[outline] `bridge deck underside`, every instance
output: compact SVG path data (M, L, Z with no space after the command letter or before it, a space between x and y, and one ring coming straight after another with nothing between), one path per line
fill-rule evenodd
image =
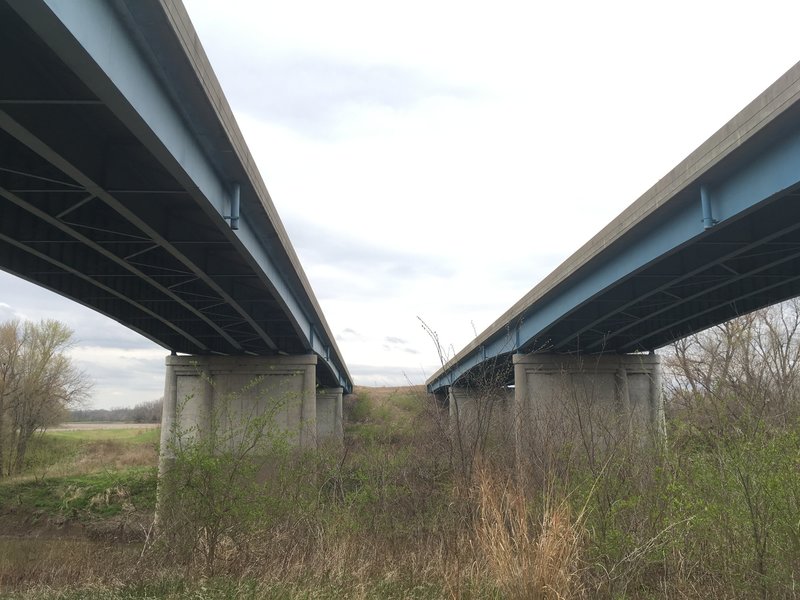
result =
M686 244L640 270L620 280L589 301L578 307L541 334L535 343L522 350L534 350L537 343L544 349L554 352L583 353L628 353L655 349L691 333L751 311L800 294L800 193L786 192L781 196L758 205L750 212L712 228L699 239Z
M716 225L628 274L621 271L617 279L543 328L535 328L537 304L510 323L504 332L477 349L454 367L453 375L441 376L431 387L432 391L454 383L481 382L488 377L495 383L513 384L512 354L540 352L586 355L651 351L693 333L760 308L800 295L800 188L793 186ZM586 273L595 272L606 264L623 264L626 255L638 242L630 236L625 243L584 268ZM659 224L651 223L643 226L637 235L642 238L653 235ZM554 300L545 296L540 304L560 306L559 296ZM567 285L555 291L567 298L571 289ZM581 285L583 275L579 271L573 279L573 285Z
M646 352L735 317L800 295L800 63L796 64L522 298L428 380L429 392L477 380L513 383L512 356L517 353L537 353L595 355Z
M190 190L183 188L159 161L135 136L5 4L0 3L0 268L80 302L128 326L166 348L187 353L254 354L303 353L308 351L263 274L232 242L231 235L218 215L199 207Z

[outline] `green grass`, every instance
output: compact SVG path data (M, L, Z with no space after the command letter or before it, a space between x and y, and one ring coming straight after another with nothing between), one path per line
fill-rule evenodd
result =
M368 389L359 390L345 401L345 427L348 437L360 443L374 444L384 442L395 445L402 445L412 437L415 420L421 416L426 409L425 400L418 391L406 391L400 388L392 391L384 391L378 394Z
M159 432L157 428L147 429L126 428L48 432L33 439L30 444L23 474L0 481L0 512L18 512L25 518L55 518L60 521L72 519L82 520L100 517L112 517L129 510L150 510L154 507L156 482L154 447L158 444Z
M25 459L25 466L23 475L41 476L45 472L59 466L67 468L75 462L84 449L84 444L79 439L56 437L47 434L34 437L31 441Z
M96 517L111 517L127 510L151 510L155 506L156 488L156 473L154 468L132 468L124 471L108 471L76 476L49 478L37 480L13 481L0 484L0 506L5 510L25 509L40 517L57 517L61 519L77 518L78 520Z
M348 398L345 404L345 408L348 418L345 420L349 423L362 423L369 420L373 411L373 405L368 395L363 392L358 392L352 395L352 398Z
M114 441L127 443L144 444L153 444L158 443L160 435L160 428L154 427L152 428L97 429L62 431L46 432L43 437L52 439L63 440L71 440L80 442L103 441Z
M117 470L130 466L154 465L156 460L156 451L160 436L159 428L147 429L126 428L124 429L104 429L49 432L34 437L29 444L23 472L13 479L41 478L107 470Z
M420 415L424 410L425 405L424 400L419 394L409 393L399 393L392 397L393 404L398 408L406 412L409 417L414 417Z

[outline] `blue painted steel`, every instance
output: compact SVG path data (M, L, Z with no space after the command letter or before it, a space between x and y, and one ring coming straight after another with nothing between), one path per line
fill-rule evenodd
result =
M713 217L712 213L711 202L708 190L706 185L701 185L700 188L701 205L702 213L702 219L703 225L705 230L712 228L717 222Z
M762 294L770 290L781 286L788 282L786 280L781 280L769 285L765 286L748 294L741 296L740 300L757 294ZM687 321L699 315L711 312L727 304L729 301L721 301L717 305L711 306L700 312L687 317L682 321L676 322L679 323ZM667 328L663 328L648 332L648 336L651 336L665 330ZM800 274L796 277L790 278L788 281L795 281L800 279ZM772 266L782 261L776 261L776 262L768 264L766 268ZM630 344L632 346L640 340L636 340ZM793 258L798 257L797 253ZM673 327L676 323L671 323Z
M94 62L101 73L86 65L82 59L66 53L60 57L89 84L93 91L108 107L130 125L131 129L152 152L160 157L206 212L215 211L224 223L226 199L230 197L230 184L221 179L201 148L195 136L175 107L109 2L105 0L43 0L53 14L68 30ZM266 285L273 291L309 350L321 357L335 378L343 381L348 392L352 386L343 372L344 362L326 357L324 341L308 336L316 320L302 305L269 254L270 243L258 223L268 218L248 219L249 206L239 212L238 228L230 227L231 234L238 243L240 253L258 268ZM20 2L18 10L26 13L25 2Z
M679 304L693 300L700 297L705 293L716 290L728 285L732 282L760 272L765 271L774 266L798 257L800 253L785 256L778 260L763 265L744 275L740 275L730 279L724 280L719 283L706 286L703 291L680 298ZM800 227L800 223L783 228L771 236L776 239ZM757 248L758 244L754 243L741 247L739 251L728 256L734 255ZM673 308L675 304L652 312L650 316L655 316ZM634 326L635 322L616 330L617 335ZM691 273L673 280L672 283L682 280L690 279L695 273ZM667 330L678 323L671 323L670 326L659 329L655 331L651 331L648 335ZM586 347L587 351L597 350L597 343ZM647 297L662 290L657 288L643 297ZM709 265L704 265L699 271L705 270ZM690 320L695 315L688 316L684 321ZM716 261L711 264L719 264L724 261ZM727 302L723 302L714 308L718 308Z
M714 196L718 222L731 218L756 205L761 201L793 187L800 181L800 132L794 132L781 142L766 150L749 163L741 167L729 177L715 185Z
M428 384L429 391L433 392L452 384L483 361L483 355L493 358L533 344L546 350L549 340L540 339L541 334L576 308L619 281L682 245L702 241L707 233L705 207L702 221L697 219L696 203L678 200L664 205L661 219L641 222L635 229L616 242L592 262L592 267L578 272L519 316L516 325L519 329L519 342L506 333L498 334L474 349L460 362ZM718 223L737 217L776 195L800 184L800 132L795 131L722 180L715 181L713 201Z
M241 190L240 185L237 183L233 185L231 200L231 214L229 215L230 223L231 230L239 230L240 208L240 196Z

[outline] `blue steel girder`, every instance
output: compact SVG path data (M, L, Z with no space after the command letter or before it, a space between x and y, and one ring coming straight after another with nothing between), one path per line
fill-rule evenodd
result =
M223 99L203 97L203 107L191 109L197 113L218 111L217 120L205 126L215 131L204 131L186 115L190 109L176 103L176 93L162 70L198 59L191 52L159 62L161 47L147 53L142 41L157 34L134 23L138 12L155 11L163 22L175 19L170 25L157 24L168 33L165 43L180 48L192 44L194 32L179 20L185 16L182 6L168 1L141 3L134 0L4 0L96 97L66 99L13 98L13 89L1 89L0 103L10 110L21 106L66 105L94 110L107 109L119 120L180 187L163 190L164 194L187 194L214 225L216 237L220 234L281 308L303 348L320 356L320 368L326 372L326 384L335 382L349 391L353 386L339 351L243 142L230 132L229 109ZM241 343L256 337L269 349L281 351L249 308L239 302L226 274L210 275L203 266L201 249L173 243L118 198L131 193L160 193L156 190L108 190L0 108L2 129L72 179L29 174L42 190L30 185L24 190L3 190L3 197L34 215L33 203L19 197L26 194L83 193L72 207L49 219L49 225L60 234L88 244L93 250L131 274L146 279L150 286L172 299L199 320L203 320L235 349L241 350ZM130 250L122 257L97 240L87 240L81 227L67 225L65 216L86 202L99 200L142 233L140 250ZM102 283L115 274L104 273L105 280L79 275L64 262L6 234L9 245L89 283L107 295L126 296ZM194 338L177 324L185 319L178 314L170 327L202 349L208 341ZM238 226L234 231L225 221L233 215L234 189L241 198ZM191 68L181 67L196 87L209 85L195 65L196 74ZM171 267L169 284L158 284L157 270L175 262L181 269ZM140 314L154 316L152 305L125 298ZM159 260L147 262L147 255L160 251ZM235 329L246 323L253 332ZM224 138L225 148L217 148L219 139ZM214 146L215 157L210 158L209 149ZM214 314L215 306L226 310ZM125 238L128 248L134 242ZM182 272L184 280L174 279ZM179 287L188 283L193 289Z
M753 103L761 114L774 110L776 116L754 125L755 135L741 135L746 140L707 168L701 168L646 215L608 244L595 240L604 247L528 305L511 309L426 383L433 392L497 368L495 364L506 365L513 352L597 353L647 351L742 313L800 294L800 111L796 87L800 70L797 66ZM696 167L691 161L720 139L713 138L669 175L677 178ZM736 128L729 124L721 132L735 138ZM666 186L661 182L650 192L654 195ZM778 108L764 109L774 99Z

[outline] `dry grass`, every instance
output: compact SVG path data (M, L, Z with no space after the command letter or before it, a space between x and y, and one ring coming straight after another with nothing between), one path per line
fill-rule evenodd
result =
M141 444L126 444L111 440L103 440L87 444L87 448L76 460L71 468L70 474L83 474L105 469L121 470L133 467L151 466L157 464L158 456L155 445Z
M452 443L448 444L447 412L431 402L427 413L413 414L426 399L395 388L377 391L359 390L369 402L364 420L349 425L345 447L327 449L287 465L279 485L268 488L264 499L271 508L254 526L223 534L213 578L204 567L202 546L180 553L168 545L151 544L143 554L137 546L63 539L56 541L0 540L0 596L10 591L27 600L88 598L395 598L399 599L480 598L504 599L765 597L797 597L794 586L798 553L781 536L782 516L796 514L800 493L795 470L800 458L800 432L766 440L764 448L747 445L751 477L779 477L764 481L774 521L768 534L773 549L768 579L758 580L749 543L751 517L735 494L735 478L723 477L708 450L687 448L656 463L641 452L614 454L597 473L572 457L559 478L517 481L504 446L478 456L468 478L455 470ZM124 465L155 460L146 454L152 447L119 446L96 441L90 458L74 462L71 473L109 464ZM95 504L125 503L124 493L111 484L92 497Z
M580 519L573 519L569 505L549 496L545 500L545 507L539 514L530 512L526 497L518 485L508 477L498 476L482 464L475 471L478 515L474 530L476 542L484 558L489 576L503 592L504 597L512 599L533 599L576 598L583 596L579 574L579 558L582 540Z
M140 549L132 545L109 544L83 539L67 538L60 539L0 539L0 590L23 589L33 586L49 586L58 587L94 585L100 583L107 584L134 577Z
M249 557L236 570L238 576L252 577L262 581L302 583L311 587L322 587L332 584L348 590L358 598L357 590L371 589L376 581L402 588L412 588L420 586L441 587L444 575L467 580L467 569L458 570L458 562L452 560L447 539L436 536L426 536L418 538L388 539L383 535L366 535L359 533L328 532L321 528L303 532L284 527L270 532L268 544L263 540L258 551Z
M34 439L32 448L29 452L30 464L24 473L3 479L4 482L20 482L49 477L59 477L88 474L106 470L124 470L129 468L155 466L158 461L158 428L150 427L146 429L119 428L108 430L73 430L52 433L48 432Z

